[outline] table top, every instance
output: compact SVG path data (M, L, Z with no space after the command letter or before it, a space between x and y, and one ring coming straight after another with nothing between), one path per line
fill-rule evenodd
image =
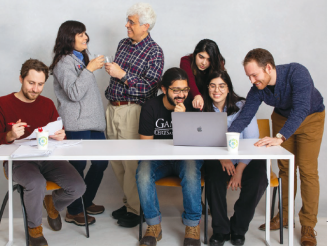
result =
M228 152L227 147L206 147L184 146L173 146L173 140L84 140L78 145L67 147L60 147L55 149L52 154L48 157L17 158L13 160L174 160L219 159L289 159L294 158L292 154L280 146L274 146L269 148L263 147L255 147L254 144L258 139L241 139L238 154L232 154ZM6 160L10 159L10 155L20 146L12 144L10 145L0 145L0 160Z

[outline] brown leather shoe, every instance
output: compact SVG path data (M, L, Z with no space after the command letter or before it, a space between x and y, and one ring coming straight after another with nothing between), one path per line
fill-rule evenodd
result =
M156 224L158 225L154 225L148 226L145 234L143 238L140 240L139 245L142 246L156 246L158 240L159 242L162 238L162 233L161 224Z
M61 230L62 226L61 217L59 213L55 208L54 204L53 203L52 195L46 195L43 202L43 205L47 212L48 216L47 215L47 220L51 229L55 231L57 231Z
M84 213L82 212L76 215L72 215L67 212L66 213L65 221L69 223L73 223L79 226L85 226L85 222ZM87 215L87 220L89 225L94 224L96 221L94 217Z
M201 245L200 238L200 226L198 225L194 227L186 226L185 232L184 245L185 246L199 246Z
M279 212L270 222L270 230L272 231L281 229L280 228L280 223ZM283 226L284 228L288 228L288 220L284 218L283 219ZM259 230L265 231L265 224L262 224L259 228ZM294 229L295 227L295 222L294 224Z
M317 244L316 238L317 234L317 233L312 227L308 226L302 226L301 233L301 245L304 246L316 246Z
M92 205L87 208L86 207L86 212L89 214L95 215L103 213L105 210L104 206L100 205L96 205L92 203Z
M48 244L46 240L43 235L42 230L43 230L41 225L35 228L29 228L28 226L29 238L29 246L48 246Z

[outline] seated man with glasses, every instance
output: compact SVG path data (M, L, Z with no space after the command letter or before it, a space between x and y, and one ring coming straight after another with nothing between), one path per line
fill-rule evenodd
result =
M161 221L161 215L155 185L155 181L168 176L178 176L181 180L183 199L184 211L182 215L182 223L186 225L184 245L200 245L200 229L199 225L202 212L201 201L201 169L203 162L202 160L146 160L144 161L139 161L136 177L140 201L148 227L144 237L140 240L140 245L154 246L162 238ZM179 112L192 111L191 101L186 100L190 89L188 86L188 78L186 72L179 68L170 68L164 74L160 83L161 89L164 93L146 102L142 108L140 117L139 132L141 139L173 139L172 131L171 112Z

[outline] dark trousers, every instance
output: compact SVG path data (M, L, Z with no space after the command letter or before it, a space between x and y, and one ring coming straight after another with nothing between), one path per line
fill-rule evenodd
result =
M91 165L84 179L84 175L84 170L86 166L87 161L69 161L75 168L85 181L86 186L86 190L83 196L86 209L91 205L95 197L100 184L102 180L104 171L108 165L108 161L95 161L91 160ZM93 140L97 140L106 139L103 132L95 131L79 131L75 132L71 131L66 131L67 139L74 139ZM67 207L69 214L74 215L81 213L83 210L81 199L75 200L72 204Z
M226 200L227 188L227 183L231 178L226 171L223 171L220 161L216 160L208 160L204 162L205 171L206 189L207 197L212 216L212 223L213 233L220 233L227 234L233 231L239 235L245 235L248 230L249 224L253 218L255 211L257 205L267 187L268 183L266 175L266 160L252 160L243 171L241 186L242 186L239 198L234 205L234 215L229 219L227 215L227 204Z

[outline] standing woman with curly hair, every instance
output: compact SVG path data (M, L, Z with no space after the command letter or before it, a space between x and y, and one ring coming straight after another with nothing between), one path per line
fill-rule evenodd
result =
M208 75L216 71L225 71L225 60L221 54L218 45L214 41L207 39L203 39L197 44L193 53L187 56L182 57L180 63L180 68L186 71L188 76L189 82L190 91L189 96L193 101L193 107L202 110L204 105L204 100L202 95L206 87L206 83Z
M59 28L54 48L54 57L50 69L54 77L54 89L58 104L58 111L63 121L66 132L67 139L84 139L88 140L97 139L105 139L104 131L106 126L104 109L94 73L93 72L104 65L104 60L103 56L90 60L87 51L87 45L90 39L86 32L86 28L83 23L76 21L66 21ZM87 214L98 214L104 212L104 207L93 203L96 194L102 179L104 170L108 167L108 161L91 161L91 166L84 178L83 172L86 166L86 161L70 161L84 179L87 188L83 197ZM79 225L85 225L81 199L76 199L69 207L68 205L65 221ZM91 224L95 222L95 218L88 215L88 223Z

